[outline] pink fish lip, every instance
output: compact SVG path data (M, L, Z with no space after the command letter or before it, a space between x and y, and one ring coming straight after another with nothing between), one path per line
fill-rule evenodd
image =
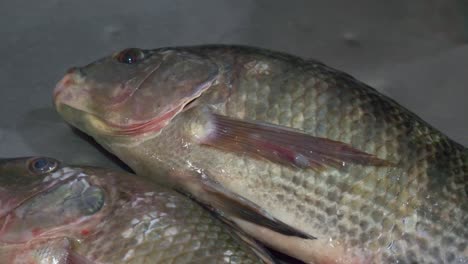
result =
M75 79L77 74L78 68L77 68L74 67L69 69L63 78L59 81L55 87L54 92L54 101L57 102L57 99L60 94L69 87L75 84L76 83L76 79Z
M68 73L59 81L55 87L54 92L54 101L56 102L59 95L61 93L68 87L72 84L74 83L72 75Z

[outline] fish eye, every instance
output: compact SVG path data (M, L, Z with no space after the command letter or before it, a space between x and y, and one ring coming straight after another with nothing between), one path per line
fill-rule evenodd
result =
M34 173L41 174L47 173L53 171L58 167L59 163L58 161L53 159L44 157L39 157L41 158L36 158L30 161L30 165L29 166L30 170L34 172Z
M124 50L123 50L116 55L116 58L118 62L126 64L133 64L137 63L141 61L145 58L145 54L141 49L135 48L129 48Z

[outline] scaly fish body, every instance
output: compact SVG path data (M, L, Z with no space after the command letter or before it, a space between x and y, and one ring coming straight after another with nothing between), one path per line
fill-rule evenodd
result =
M307 61L293 56L253 48L222 46L203 46L149 51L128 50L68 74L57 87L55 97L57 109L68 121L86 132L132 167L137 173L171 184L190 193L202 201L225 212L248 232L269 245L305 261L320 263L382 263L468 263L468 151L395 102L350 76L315 61ZM243 212L236 212L229 203L233 200L220 198L217 191L250 201L266 219L256 222ZM281 226L285 224L310 236L295 235L263 223L273 219ZM129 78L112 76L114 72L125 72ZM126 60L133 51L134 59L135 63Z
M59 165L57 161L49 158L37 157L37 158L0 159L0 199L3 211L0 220L2 227L0 235L0 259L6 264L32 263L81 263L86 264L115 263L263 263L260 257L234 233L198 205L185 197L173 191L139 179L125 173L100 168Z

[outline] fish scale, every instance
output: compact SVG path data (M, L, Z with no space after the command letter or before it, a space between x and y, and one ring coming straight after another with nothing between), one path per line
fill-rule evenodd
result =
M108 217L118 219L120 221L107 222L100 227L100 232L88 238L95 243L90 244L86 243L87 240L82 241L78 252L94 256L99 263L122 263L139 263L143 264L148 263L256 263L255 259L251 260L239 251L245 250L241 245L240 248L230 235L219 228L219 224L208 217L198 207L188 203L183 203L179 197L167 194L160 197L156 193L155 196L139 198L144 199L139 205L132 208L127 204L116 214ZM158 212L163 211L157 206L168 199L179 206L175 207L167 207L163 209L168 213L150 214L141 214L141 210ZM174 223L181 220L186 223L178 223L178 229L175 228ZM115 232L117 230L125 230L127 234ZM197 251L203 251L203 255L197 256ZM119 241L119 246L114 245L115 240ZM231 252L224 256L225 252ZM212 247L218 248L214 251Z
M341 263L355 262L412 263L468 263L467 239L468 235L468 152L466 148L454 142L396 102L350 76L316 61L303 59L282 53L242 46L199 46L153 50L141 63L165 65L160 75L164 77L169 69L183 80L189 78L202 82L205 89L200 95L197 88L181 85L172 88L184 91L193 90L193 97L174 100L172 93L168 92L167 97L175 101L165 101L166 97L156 97L144 102L152 114L160 104L181 110L168 118L163 128L153 131L131 131L134 135L125 136L126 128L116 129L111 126L117 119L69 100L66 95L76 95L82 86L106 86L110 91L119 85L120 79L104 73L92 64L84 68L92 74L80 77L85 81L63 87L62 81L56 91L63 91L63 95L56 97L57 109L67 121L88 133L141 175L165 182L187 191L207 204L223 195L232 193L252 201L276 220L305 233L330 246L345 249L340 253L315 252L312 246L303 252L288 249L290 253L309 262L337 261ZM149 81L141 88L166 91L171 84L161 80L157 69ZM223 188L219 196L207 198L201 179L212 181ZM387 164L372 164L368 159L361 163L351 158L363 152ZM132 65L124 65L109 57L107 67L121 70L125 67L133 70ZM327 163L328 156L320 154L322 150L333 157L335 149L329 144L341 143L337 159ZM174 61L186 61L186 57L198 61L192 67L180 69ZM301 147L309 147L311 139L321 142L325 147L302 152ZM263 240L282 248L284 237L276 237L278 241L267 238ZM117 112L135 123L149 120L139 120L123 110ZM200 69L213 74L200 81ZM104 123L103 127L93 126L86 118ZM262 240L261 231L249 233ZM153 121L162 117L163 113L154 113ZM163 177L155 171L161 171L174 177ZM260 225L266 220L258 216L256 224ZM318 160L307 160L317 152ZM78 73L73 73L64 78L73 78ZM217 203L226 210L236 210ZM326 165L316 167L313 162ZM239 208L241 216L245 208ZM87 103L94 105L91 98Z
M268 82L270 80L262 80L262 84L265 88L259 87L258 75L251 80L247 79L250 75L241 73L238 75L246 77L238 84L239 94L244 93L248 95L244 98L251 98L244 104L247 112L251 114L244 118L293 127L306 131L315 131L314 135L325 137L350 143L360 149L379 155L389 154L393 156L380 156L385 159L390 158L390 160L396 159L401 161L398 167L402 167L409 171L413 172L413 176L416 180L412 180L412 184L400 179L400 183L395 185L393 191L387 188L388 184L372 186L368 190L367 194L361 197L361 204L366 204L368 199L373 200L371 193L377 189L385 192L389 192L400 200L395 206L399 205L405 207L402 213L394 216L388 216L398 219L411 214L412 210L411 207L416 207L409 200L411 196L406 193L411 191L413 195L417 192L410 189L418 190L418 185L424 185L427 176L425 170L427 166L427 160L431 158L424 155L413 155L414 152L406 145L396 143L395 138L399 137L398 133L405 134L405 129L415 135L413 141L423 137L430 143L434 140L430 137L435 134L440 138L437 132L427 126L422 125L417 119L414 123L416 128L408 127L410 124L403 124L402 131L396 131L392 128L399 125L376 122L379 116L383 116L384 112L380 105L382 101L381 97L376 95L372 91L365 93L355 88L351 91L358 91L349 96L342 96L346 92L345 87L333 82L326 85L311 81L303 81L299 83L310 83L315 87L319 86L318 93L315 97L314 103L308 105L314 106L308 111L315 114L314 123L319 125L306 127L299 122L289 122L295 118L290 118L296 108L292 103L295 101L290 99L289 94L283 94L276 90L277 96L274 89L278 87ZM357 245L358 243L352 240L359 240L360 245L364 244L367 248L387 246L401 235L396 232L386 235L385 229L378 224L383 220L379 217L371 218L366 221L382 231L371 232L367 234L350 234L348 238L351 243ZM347 126L341 127L339 131L345 135L354 134L350 141L345 137L340 137L336 124L337 117L349 119L350 115L348 113L342 114L337 114L338 109L344 109L338 106L340 103L346 105L352 105L356 114L350 118L355 120L356 124L360 124L355 133L349 131ZM275 105L272 109L281 109L285 112L280 112L277 116L269 115L269 116L256 112L259 104L268 104L271 99L264 102L255 101L264 98L272 98L281 96L280 100L275 100ZM323 189L328 190L330 194L337 192L334 184L326 184L326 179L330 177L326 172L319 175L314 175L310 172L302 177L311 177L324 181ZM356 168L356 172L351 175L364 174L367 183L371 182L373 177L376 173L375 168ZM385 209L385 204L380 204L380 207L374 208L374 214L387 215L393 212ZM323 235L330 236L335 239L343 239L343 233L339 232L334 236L330 227L323 231ZM325 222L334 221L334 212L330 210L328 215L327 210L320 210L320 208L314 208L327 216ZM350 226L348 217L343 217L337 225ZM340 203L344 213L353 211L345 209L350 207L346 206L346 199L342 199ZM265 91L269 91L271 95L261 97L256 95ZM294 92L303 91L315 91L315 89L297 88ZM405 157L393 157L398 153L410 153ZM250 177L257 177L260 175L255 175L243 173L244 179ZM304 204L304 200L296 195L297 204ZM301 186L297 184L294 188L295 192L301 192ZM243 101L232 97L228 100L236 101L239 105ZM387 169L380 169L384 177L388 175ZM228 108L226 114L235 116L237 112L230 112ZM401 122L406 122L406 120L396 116L395 119ZM405 158L416 159L415 163L406 161ZM449 251L446 256L447 260L454 254ZM363 137L361 131L372 131ZM311 200L323 199L323 196L316 196ZM262 199L247 196L252 200L259 201ZM379 151L375 152L375 146L382 146ZM291 172L282 172L283 175L291 175ZM337 201L328 200L325 204L329 204ZM316 79L332 79L318 76ZM388 201L388 197L383 197L381 201ZM380 194L378 194L373 198L379 200ZM382 144L383 139L391 144ZM258 186L258 183L252 183L251 187ZM369 90L366 86L362 86L362 90ZM329 100L334 97L343 100ZM337 175L342 178L350 178L343 175ZM295 78L296 80L300 78L300 72ZM273 201L271 204L275 204L282 201ZM296 89L294 86L289 86L291 90ZM393 109L396 115L402 115ZM304 195L310 195L310 190ZM339 189L340 193L346 191ZM322 184L316 182L315 185L320 185ZM219 158L216 162L222 162ZM405 177L404 173L399 177ZM355 191L359 194L363 191ZM400 223L394 223L397 227ZM412 233L416 230L408 230ZM310 232L314 235L318 232ZM412 258L411 253L407 257ZM272 180L269 177L266 181ZM388 237L386 240L381 237ZM266 62L270 58L265 58ZM390 126L390 130L385 128ZM428 150L423 146L423 150ZM400 148L397 152L395 148ZM272 192L276 189L268 190ZM405 202L410 203L405 206ZM441 226L445 224L439 222ZM459 221L460 225L464 222ZM460 221L462 215L459 215ZM435 264L438 261L433 260ZM373 243L370 241L377 241Z

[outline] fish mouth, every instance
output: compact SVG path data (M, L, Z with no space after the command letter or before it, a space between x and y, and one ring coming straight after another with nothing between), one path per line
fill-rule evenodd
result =
M54 102L55 102L59 101L57 99L61 93L69 87L75 85L76 85L80 82L79 79L79 75L75 73L79 70L75 67L69 69L65 75L56 85L53 92L53 96Z
M79 129L84 131L85 133L90 132L83 128L89 126L90 126L104 134L109 134L113 127L110 123L109 126L106 121L90 111L76 103L76 93L80 93L86 95L88 91L84 84L84 79L78 72L77 74L78 68L70 68L65 75L56 85L53 92L53 103L57 112L69 123Z

